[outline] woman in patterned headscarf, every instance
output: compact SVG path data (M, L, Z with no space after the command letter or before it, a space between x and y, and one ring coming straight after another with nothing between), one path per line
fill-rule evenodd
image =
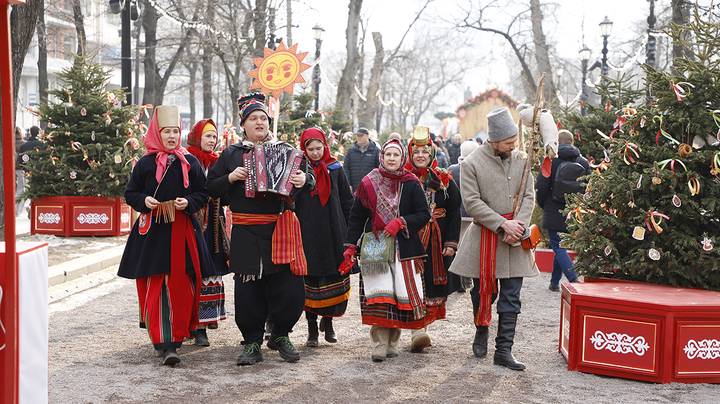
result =
M359 250L358 245L372 245L372 240L394 240L392 250L384 253L390 257L371 262L362 255L369 255L367 251L360 251L361 280L360 284L362 320L363 324L371 325L372 359L379 362L398 355L397 345L401 329L420 329L426 326L426 307L424 301L422 282L422 264L426 254L418 233L431 218L423 191L417 177L403 167L406 161L405 149L398 140L389 140L382 148L380 155L380 167L373 170L363 178L356 192L353 206L351 210L346 241L345 259L339 269L340 274L348 273L354 264L355 257Z

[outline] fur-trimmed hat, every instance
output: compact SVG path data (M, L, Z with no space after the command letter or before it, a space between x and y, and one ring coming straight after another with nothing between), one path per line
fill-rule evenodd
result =
M266 114L271 126L272 124L272 119L270 116L266 102L266 95L260 92L253 92L243 96L238 99L238 103L240 120L240 126L242 126L250 114L255 111L260 110Z

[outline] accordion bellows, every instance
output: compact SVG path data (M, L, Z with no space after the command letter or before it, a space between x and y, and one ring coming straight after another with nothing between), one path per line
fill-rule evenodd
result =
M245 191L246 197L253 198L257 192L268 192L288 196L292 190L293 186L289 180L291 174L299 169L303 156L301 151L284 142L275 142L255 145L252 151L243 154L244 165L249 171L248 177L245 182Z

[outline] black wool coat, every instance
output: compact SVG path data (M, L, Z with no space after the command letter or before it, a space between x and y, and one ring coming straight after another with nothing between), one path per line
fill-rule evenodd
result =
M330 196L326 205L322 206L318 195L312 195L312 191L304 190L298 193L295 202L295 210L301 224L303 245L308 265L308 276L320 276L337 275L337 269L343 260L344 244L347 227L347 222L353 202L353 196L342 166L338 163L334 163L328 166L331 185Z
M264 214L279 214L292 205L292 198L297 195L297 190L293 190L289 198L272 193L256 193L254 198L245 197L245 181L237 181L231 184L228 180L228 176L235 168L244 166L243 154L253 151L253 147L238 143L226 148L218 159L208 172L207 188L210 195L215 198L226 198L229 202L230 211L237 213ZM230 270L237 274L248 275L273 274L285 269L289 270L289 264L276 265L272 261L272 235L275 229L275 223L255 225L233 225L230 244ZM308 170L308 164L303 160L300 169L306 172L307 178L306 183L303 188L309 190L314 188L315 182L312 170Z
M205 185L206 180L203 167L193 155L187 153L185 157L190 164L188 188L184 188L180 161L177 159L167 168L167 172L159 188L156 178L156 169L155 154L143 156L134 167L124 195L127 204L140 213L147 213L151 211L145 204L145 198L152 195L161 202L181 197L188 199L188 205L184 212L176 211L176 215L185 214L190 215L200 259L202 277L218 275L207 247L198 222L192 215L207 204L208 194ZM148 232L141 236L138 231L139 221L136 221L129 236L119 267L118 276L131 279L136 279L159 274L168 274L170 270L170 255L178 252L171 251L171 235L172 223L158 223L153 221ZM192 263L187 252L186 264L191 274Z
M417 181L408 181L401 184L401 194L399 208L399 216L405 220L408 228L402 230L397 234L396 239L400 260L407 260L417 258L424 258L426 254L419 236L418 232L431 218L427 202L421 184ZM372 231L372 211L364 207L358 198L355 198L351 209L346 240L346 245L356 245L359 253L360 243L359 239L364 232Z

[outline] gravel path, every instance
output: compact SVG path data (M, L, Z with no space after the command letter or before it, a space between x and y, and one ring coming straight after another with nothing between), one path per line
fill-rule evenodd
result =
M400 356L378 364L369 359L369 327L360 324L356 277L349 312L334 325L340 341L333 345L322 342L319 348L305 348L306 328L303 317L291 336L302 355L300 362L293 364L283 363L277 353L264 349L265 363L251 367L235 366L241 337L233 321L232 282L227 276L227 307L231 318L209 333L211 345L208 349L187 345L179 351L183 362L175 368L164 368L154 356L146 332L137 327L137 307L134 282L118 279L50 305L50 403L112 402L117 403L163 402L169 403L206 401L216 403L259 401L286 402L391 402L407 401L428 402L525 402L646 403L653 402L692 403L717 402L718 387L711 385L659 385L597 376L567 371L564 359L557 351L559 294L547 290L548 274L526 280L523 290L524 312L521 316L514 354L529 366L526 372L515 372L492 365L492 343L489 358L478 360L472 356L470 345L474 330L468 294L454 294L448 301L448 318L429 327L434 346L421 355L408 353L409 333L404 331L400 342L404 349Z

